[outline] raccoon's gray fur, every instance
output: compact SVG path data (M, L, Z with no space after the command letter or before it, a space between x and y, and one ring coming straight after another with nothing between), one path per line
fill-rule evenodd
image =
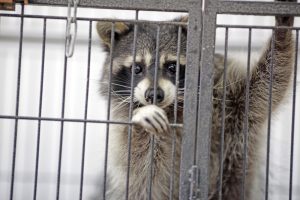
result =
M152 200L169 200L170 190L170 181L172 161L172 149L173 137L176 141L174 165L173 199L179 199L179 177L182 128L177 128L175 133L167 125L174 120L173 101L167 105L164 101L167 97L166 88L174 89L170 84L176 80L170 75L172 71L171 64L165 64L176 58L178 31L177 27L168 25L161 26L159 51L160 57L160 67L158 71L159 82L157 86L162 87L163 93L156 99L164 99L156 105L152 105L153 99L149 100L147 95L138 96L140 83L147 79L143 86L152 88L153 84L155 56L156 26L149 24L139 24L136 45L138 65L144 65L135 68L134 90L135 94L133 101L133 121L137 124L132 126L130 172L128 196L130 200L147 199L148 195L148 190L151 154L151 136L155 137L152 185ZM253 186L253 179L258 158L259 142L263 136L262 126L266 120L268 115L269 86L271 63L273 64L272 112L276 109L285 96L290 82L294 52L294 43L291 29L274 29L273 61L271 61L271 39L267 44L266 49L252 69L249 84L249 113L245 112L246 70L242 70L233 59L227 59L226 102L226 114L225 123L222 195L224 200L235 200L241 198L241 187L243 171L243 129L245 114L249 116L249 127L248 156L246 180L246 199L250 199ZM105 22L98 22L97 27L103 46L108 54L103 72L101 92L107 96L109 91L108 83L110 71L110 63L109 50L113 49L113 59L111 80L112 84L111 89L112 106L111 119L127 122L129 114L132 55L134 29L132 25L119 22L115 24L115 41L113 47L110 45L111 23ZM124 199L126 192L126 182L128 158L128 125L110 125L108 160L108 174L106 199L113 200ZM220 163L219 156L222 109L224 57L220 55L215 55L215 64L212 117L209 199L217 199L217 188ZM180 80L179 87L184 89L184 73L186 42L186 30L183 29L181 48L180 67ZM280 26L293 26L293 16L276 16L276 24ZM178 97L179 102L177 123L183 123L182 113L183 109L183 90L180 90ZM187 17L183 17L180 21L187 21ZM146 98L142 102L138 98Z

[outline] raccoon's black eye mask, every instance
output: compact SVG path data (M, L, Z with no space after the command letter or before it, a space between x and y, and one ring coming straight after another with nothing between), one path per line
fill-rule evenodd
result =
M168 61L164 63L163 66L164 70L168 72L171 75L176 75L177 67L177 62L175 61ZM179 70L179 74L185 71L185 65L178 64L180 65L178 66L180 71Z

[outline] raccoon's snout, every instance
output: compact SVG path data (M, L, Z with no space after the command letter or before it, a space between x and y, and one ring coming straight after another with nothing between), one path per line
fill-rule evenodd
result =
M154 101L154 88L150 88L146 90L145 95L145 100L149 103L153 103ZM156 93L156 98L158 103L161 103L164 99L164 91L160 88L158 86Z

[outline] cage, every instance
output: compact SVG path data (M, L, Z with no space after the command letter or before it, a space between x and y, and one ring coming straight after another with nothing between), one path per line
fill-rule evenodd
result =
M176 75L174 84L177 94L185 95L180 99L175 98L171 113L170 128L172 134L169 154L172 162L167 165L171 172L167 179L168 197L161 195L157 198L152 180L153 174L157 173L152 158L147 172L146 199L228 199L222 188L227 175L223 169L225 161L219 163L214 195L212 195L210 154L213 138L212 110L216 101L220 108L220 118L218 160L223 160L226 152L226 128L228 123L226 109L231 105L225 95L218 99L213 98L214 85L213 81L215 54L223 54L225 60L220 67L224 71L228 70L230 58L238 61L244 72L249 74L269 40L273 41L274 52L274 34L279 28L274 25L274 16L290 15L295 16L294 26L281 28L293 32L294 42L290 88L275 112L271 112L272 106L272 92L266 91L269 96L267 106L268 114L262 122L261 132L267 132L259 139L262 144L260 154L261 158L257 164L253 189L260 199L299 199L299 141L299 100L297 96L299 92L298 48L299 44L299 19L300 3L282 2L216 1L179 1L175 0L153 1L143 0L97 1L29 0L28 4L24 1L2 4L15 7L14 11L0 10L0 57L2 62L0 68L0 199L113 199L108 193L111 168L123 182L121 199L140 199L130 196L132 177L132 154L126 155L127 164L123 167L126 173L122 175L109 162L112 155L109 149L114 132L113 127L118 124L127 128L124 134L131 145L135 123L131 121L135 108L133 80L137 78L134 74L127 81L131 86L127 88L123 86L124 82L114 82L112 78L115 40L113 36L119 32L110 31L109 49L106 53L97 32L97 22L111 23L110 30L118 30L118 23L131 24L133 33L132 46L124 48L132 57L133 67L137 64L139 29L146 24L154 28L152 63L154 71L154 104L158 102L159 70L163 47L159 46L163 40L161 35L167 26L175 30L175 52L173 59L177 72L181 64L180 50L185 48L185 76L184 93L180 88L179 71ZM247 153L249 117L246 113L243 119L245 128L240 132L243 139L240 164L242 165L241 183L237 183L240 189L238 199L249 199L246 189L246 171L249 157ZM112 102L115 94L112 87L119 84L124 89L118 94L127 93L127 106L131 108L124 120L114 120L111 111L122 112L122 105L117 106ZM149 144L149 152L154 158L156 139L152 135ZM174 138L174 132L177 128L182 131L181 146ZM106 62L109 62L107 83L99 79L103 75ZM176 149L180 145L180 159L175 161ZM175 162L180 164L179 174L174 174ZM109 92L104 95L98 89L109 87ZM186 46L181 45L183 34L186 34ZM177 119L178 112L182 112L183 122ZM188 21L179 21L181 16L188 16ZM219 88L225 93L228 85ZM245 105L243 112L249 113L249 109ZM249 100L249 89L244 98ZM231 84L237 85L241 82L237 81Z

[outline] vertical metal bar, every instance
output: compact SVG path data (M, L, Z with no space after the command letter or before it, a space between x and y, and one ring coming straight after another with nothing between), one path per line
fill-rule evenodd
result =
M129 119L129 121L131 121L133 112L133 104L134 86L133 88L134 82L134 77L136 57L136 48L137 38L138 24L134 24L134 34L132 56L133 54L133 62L131 70L131 79L130 98ZM131 145L132 129L132 125L129 125L128 130L128 159L127 157L128 163L127 169L126 186L126 190L125 199L128 200L129 196L129 187L130 171L131 153ZM137 9L135 15L135 20L138 20L138 16L139 12Z
M43 92L44 76L44 71L45 53L46 34L47 23L46 18L44 18L43 23L43 36L42 51L42 55L41 74L40 88L39 107L39 119L41 117L42 113ZM38 177L39 161L40 143L41 122L41 120L40 119L38 120L38 124L37 139L36 156L35 171L34 188L33 199L36 200L37 196L37 187Z
M196 143L195 139L196 137L197 111L197 101L199 64L200 58L200 52L202 29L202 15L201 11L202 7L202 1L197 1L198 3L189 13L188 27L187 32L187 44L186 59L187 61L185 74L184 105L183 119L184 119L182 138L181 150L180 173L180 194L179 192L180 199L188 199L190 190L190 182L189 180L190 176L189 171L195 163L195 157L194 152Z
M176 97L178 96L179 81L180 69L180 63L181 47L181 42L182 28L180 25L178 28L178 35L177 44L176 67L176 79L175 83L176 89ZM177 119L178 103L178 99L179 98L175 98L174 103L174 123L177 123Z
M89 91L89 87L90 71L91 55L91 51L92 33L92 22L90 19L89 24L89 32L88 49L88 53L87 72L87 81L86 85L85 104L85 109L84 118L86 121L87 117L88 111ZM82 200L83 190L84 175L85 159L85 155L86 137L86 128L87 124L88 123L84 122L83 133L82 152L81 169L80 184L80 188L79 199Z
M114 42L115 32L115 24L113 21L111 29L111 39L110 58L110 65L108 81L109 81L108 94L108 101L107 116L107 120L110 120L111 102L111 83L112 77L113 59ZM103 194L103 200L107 199L106 198L107 176L107 168L108 154L109 136L109 123L107 123L106 126L106 141L105 151L104 170L104 175Z
M218 192L218 199L221 200L222 198L222 187L223 181L222 183L223 175L223 158L224 140L225 127L225 123L226 101L226 90L227 68L228 40L228 27L226 27L225 30L225 48L224 57L223 84L223 88L222 107L222 120L221 129L220 140L219 159L220 164L219 173Z
M160 39L159 41L160 33L160 27L161 26L157 25L156 43L155 60L155 65L154 84L154 97L153 104L155 104L156 106L157 100L157 94L158 76L159 58L159 45ZM149 177L148 194L148 200L151 200L152 198L152 177L154 172L153 165L154 149L156 141L155 140L154 135L151 135L151 157Z
M157 102L157 90L158 80L158 76L159 60L159 49L160 37L159 39L160 35L160 27L158 24L157 26L156 43L155 60L155 66L154 83L154 98L153 103L156 104Z
M210 134L211 130L212 110L212 102L213 80L215 41L216 11L214 5L215 0L211 0L209 1L205 1L205 12L203 20L203 26L206 29L203 29L202 42L201 64L200 71L200 87L198 112L198 116L197 139L197 165L200 170L200 174L199 178L200 180L198 188L200 192L199 197L200 200L204 200L208 199L209 183L209 174L210 152Z
M271 130L271 122L272 104L272 95L273 83L273 79L274 55L274 48L275 36L274 29L272 29L271 49L271 57L270 76L269 93L269 97L268 104L269 102L268 111L268 125L267 144L267 149L266 168L266 174L265 193L265 200L268 200L269 179L269 175L270 155L270 148Z
M180 68L180 64L181 44L181 40L182 28L180 25L178 28L177 51L176 60L176 78L175 82L176 90L176 97L174 101L174 119L173 123L176 124L177 122L178 101L178 94L179 82ZM170 182L169 191L169 200L173 200L174 185L174 181L175 163L176 143L176 128L173 128L172 131L172 148L171 157L172 155L171 164Z
M248 154L247 156L248 137L249 124L248 123L249 103L249 99L250 71L251 44L252 36L252 30L253 29L249 28L248 37L248 46L247 65L246 83L245 98L246 96L245 107L244 125L243 130L243 142L244 146L243 161L243 168L242 187L241 200L244 200L245 198L245 182L246 178L247 162Z
M294 68L293 93L292 113L291 138L291 143L290 160L290 164L289 191L289 200L292 200L293 194L293 172L294 154L294 141L295 123L295 117L296 103L296 99L297 81L297 70L298 52L299 33L299 30L296 30L296 34L295 53Z
M59 148L59 158L58 165L57 182L56 195L56 199L59 200L60 190L61 169L62 161L63 142L64 132L64 121L61 121L60 137ZM64 58L64 69L63 82L62 101L62 105L61 116L62 120L64 118L65 110L65 101L66 87L67 75L68 63L68 59L65 55ZM66 40L65 42L65 49L66 47ZM66 27L67 25L67 20L66 22Z
M19 114L19 108L20 90L21 74L22 58L23 38L24 17L24 5L22 2L21 7L21 16L20 21L21 19L20 28L20 34L19 47L18 66L17 88L16 95L16 105L15 116L18 116ZM18 119L15 119L14 136L13 150L12 161L12 171L11 176L10 195L10 200L13 200L14 185L15 171L17 146L18 126Z
M154 135L151 135L151 142L150 146L151 154L151 159L150 166L149 175L148 190L148 200L151 200L152 198L152 184L153 168L153 164L154 150L155 140Z

